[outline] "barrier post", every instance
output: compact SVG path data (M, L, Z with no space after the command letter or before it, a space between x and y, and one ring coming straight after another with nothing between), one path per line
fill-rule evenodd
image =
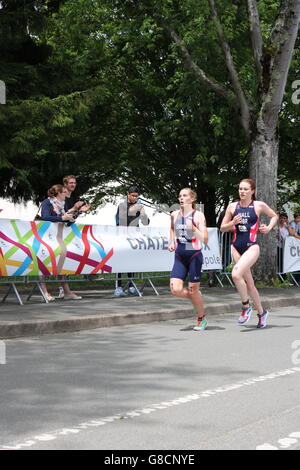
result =
M36 288L38 289L44 301L44 302L48 304L49 302L44 293L41 287L40 282L41 281L33 281L34 283L34 285L28 296L26 300L29 301L33 294Z
M15 295L20 305L23 306L23 303L18 291L14 282L11 282L10 281L8 290L2 299L2 303L4 303L10 293L13 292Z
M224 287L223 282L222 284L221 276L225 277L229 283L231 287L235 287L231 279L231 273L227 271L226 272L226 267L230 265L232 261L231 256L231 245L232 233L230 232L220 232L219 230L219 236L220 252L222 260L222 271L218 273L214 273L218 281L222 288Z

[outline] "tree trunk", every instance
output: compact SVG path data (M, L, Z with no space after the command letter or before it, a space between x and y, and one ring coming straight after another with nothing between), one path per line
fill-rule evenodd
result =
M259 96L259 101L253 109L251 96L246 96L241 83L226 36L219 17L215 0L208 0L219 41L233 92L227 87L208 75L192 58L186 46L169 22L156 15L156 20L167 32L178 47L180 53L189 70L204 84L208 85L216 94L227 100L229 105L239 112L241 124L250 143L250 176L255 182L258 189L257 198L268 204L272 209L276 210L278 153L278 138L276 134L276 128L290 65L299 27L300 11L300 0L283 0L279 2L276 20L274 26L268 25L271 32L269 40L264 47L259 16L258 0L247 0L248 8L251 38L258 82ZM272 278L276 278L276 230L272 230L268 235L260 236L261 255L253 270L256 277L266 283L270 283ZM259 110L257 117L253 121L255 110ZM253 123L256 127L251 129ZM261 222L265 222L263 216Z
M257 190L256 199L263 201L276 211L277 187L278 151L278 136L274 133L268 133L263 129L259 129L251 143L250 166L249 170L250 176L256 183ZM272 279L276 278L277 269L276 260L276 230L274 229L268 234L259 234L258 239L260 247L260 256L253 269L253 274L256 279L266 284L270 284ZM269 220L266 216L262 216L260 222L268 224Z

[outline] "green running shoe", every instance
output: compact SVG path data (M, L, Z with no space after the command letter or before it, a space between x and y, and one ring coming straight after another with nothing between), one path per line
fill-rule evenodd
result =
M196 324L193 328L194 331L202 331L206 329L208 323L206 319L205 318L204 316L203 318L198 320Z

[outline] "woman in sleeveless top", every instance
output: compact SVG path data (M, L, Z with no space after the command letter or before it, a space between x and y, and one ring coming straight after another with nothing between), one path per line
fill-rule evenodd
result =
M277 223L277 215L268 205L261 201L255 201L255 194L256 186L254 181L250 179L243 179L239 185L239 193L240 201L229 204L227 208L221 227L221 232L229 231L233 231L232 250L232 256L234 263L234 267L232 273L232 278L240 295L242 303L242 312L239 320L239 324L245 324L250 320L252 309L249 302L249 297L251 297L258 314L258 328L264 328L267 324L267 317L269 313L266 309L263 309L258 291L257 292L251 272L251 268L258 259L260 252L260 248L257 242L257 232L267 234ZM265 214L271 219L268 225L263 224L259 225L259 215Z
M194 330L199 331L204 330L207 324L205 317L203 301L199 288L201 280L201 271L203 262L202 247L202 243L207 243L208 239L208 234L204 214L196 210L196 193L189 188L185 188L180 191L179 197L180 209L171 213L171 221L170 240L169 251L175 251L175 256L173 268L171 273L170 286L172 295L191 300L197 315L197 322ZM189 281L188 288L184 288L184 281L189 273Z

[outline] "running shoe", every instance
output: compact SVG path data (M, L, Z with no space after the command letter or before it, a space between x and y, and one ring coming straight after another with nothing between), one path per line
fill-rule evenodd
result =
M257 328L259 328L261 329L266 327L267 325L267 318L269 314L269 311L264 309L263 314L259 315L261 314L256 315L258 316L258 321Z
M52 302L56 300L55 299L50 293L44 293L44 297L46 298L48 302Z
M128 288L128 295L131 296L139 296L139 294L136 288L132 286Z
M250 306L248 307L242 307L242 312L239 318L238 323L241 324L245 324L250 320L252 312L252 307Z
M196 324L193 328L194 331L202 331L206 329L208 321L207 323L207 321L204 317L202 320L198 320Z
M83 297L79 296L73 292L72 292L68 294L65 294L64 296L64 300L81 300L82 298Z
M117 297L125 297L125 294L122 287L117 287L114 292L114 296Z
M65 296L63 287L59 287L59 292L57 297L55 298L58 299L64 299L64 295Z

